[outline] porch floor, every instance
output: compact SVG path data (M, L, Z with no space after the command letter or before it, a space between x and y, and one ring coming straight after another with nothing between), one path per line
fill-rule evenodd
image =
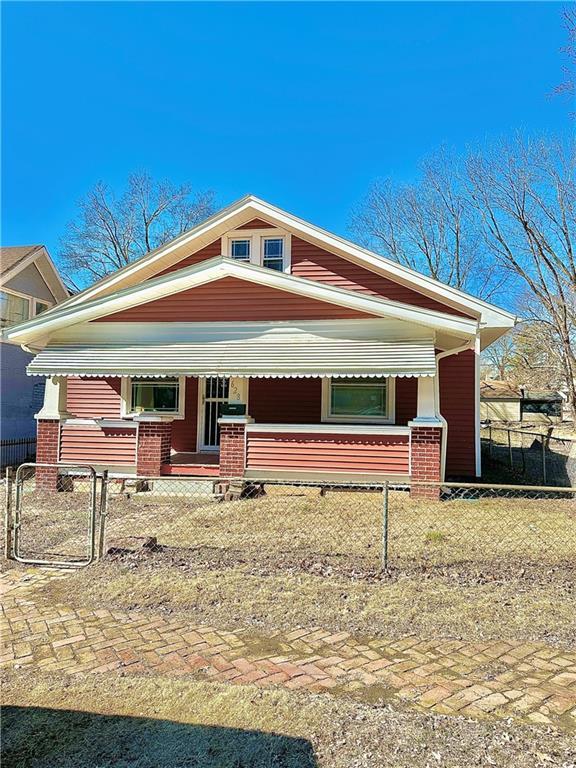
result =
M188 452L180 452L171 454L170 463L162 465L161 474L166 475L199 476L219 476L219 452L213 452L198 453Z

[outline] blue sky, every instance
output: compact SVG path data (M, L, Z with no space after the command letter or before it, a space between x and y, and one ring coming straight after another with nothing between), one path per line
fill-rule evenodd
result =
M98 179L119 186L131 170L146 169L156 176L215 190L222 206L249 192L345 236L349 212L375 177L392 176L404 181L414 176L419 160L443 142L462 150L466 145L522 129L530 133L571 131L567 101L547 96L562 77L560 48L566 41L560 18L562 5L553 3L308 3L12 3L2 6L2 244L45 243L55 257L65 225L74 215L77 202Z

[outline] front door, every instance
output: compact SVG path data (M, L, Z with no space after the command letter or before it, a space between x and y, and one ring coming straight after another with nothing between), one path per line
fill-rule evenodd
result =
M208 377L200 380L199 425L199 451L218 451L220 442L220 429L218 423L221 413L223 404L228 402L229 392L229 377Z

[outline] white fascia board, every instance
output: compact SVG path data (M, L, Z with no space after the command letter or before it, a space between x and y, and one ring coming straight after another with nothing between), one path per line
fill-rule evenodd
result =
M31 341L37 336L52 333L69 324L89 321L226 277L232 277L364 312L382 317L389 317L425 326L429 328L445 330L464 335L476 335L478 323L474 320L437 312L343 289L221 257L217 257L201 263L128 288L111 295L75 306L58 307L50 313L44 313L29 321L5 330L4 337L22 344Z
M191 230L95 284L67 301L68 305L82 303L92 299L104 290L108 290L141 271L149 271L179 249L194 244L201 247L226 232L247 222L251 219L262 216L282 227L301 235L306 239L372 271L392 279L418 292L445 303L454 308L471 312L480 318L484 324L499 327L513 327L517 319L515 315L457 289L442 283L341 238L249 194L215 214Z
M213 215L192 229L117 271L93 284L88 288L72 297L66 302L67 306L86 302L91 300L105 289L111 289L131 276L145 269L149 271L154 269L156 264L179 249L196 242L201 241L198 249L218 238L234 227L238 227L255 217L250 207L250 196L246 196ZM179 258L183 258L188 254L184 254Z

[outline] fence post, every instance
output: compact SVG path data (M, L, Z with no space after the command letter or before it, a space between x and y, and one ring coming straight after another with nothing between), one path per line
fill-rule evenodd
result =
M104 554L105 532L107 509L108 477L108 470L103 470L101 478L101 491L100 496L99 519L98 549L97 560L101 560Z
M545 485L547 481L546 460L546 446L544 438L544 435L542 435L541 446L542 444L542 470L543 484Z
M382 535L382 568L386 569L388 565L388 543L389 513L389 492L388 481L385 481L383 492L383 504Z
M512 470L513 466L513 456L511 440L511 431L509 428L507 431L508 438L509 460L510 467Z
M13 519L12 514L13 472L12 467L6 467L5 484L5 490L6 494L5 503L5 555L6 559L13 559Z
M492 427L490 424L489 429L489 436L488 440L489 450L489 456L491 459L493 454L492 435Z

